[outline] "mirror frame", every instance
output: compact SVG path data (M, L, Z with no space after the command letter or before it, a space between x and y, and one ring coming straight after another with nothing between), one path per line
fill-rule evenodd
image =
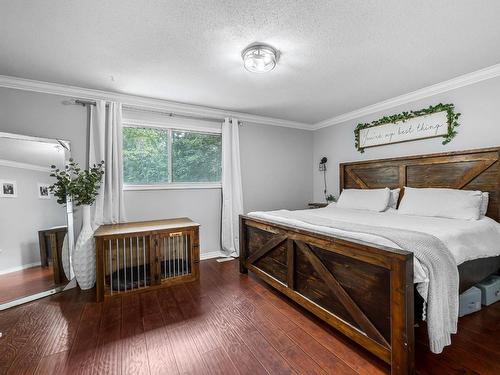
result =
M19 298L0 304L0 311L29 302L69 289L76 287L76 281L73 268L72 254L75 242L75 236L73 214L73 205L71 199L68 199L66 206L66 219L67 225L68 247L69 254L68 254L70 274L68 284L56 286L48 290ZM24 135L4 132L0 132L0 139L12 139L48 143L57 145L61 145L64 149L64 154L65 164L67 164L71 155L71 142L67 140Z

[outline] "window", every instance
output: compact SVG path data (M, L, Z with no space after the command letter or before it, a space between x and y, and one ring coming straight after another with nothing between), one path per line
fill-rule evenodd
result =
M172 131L172 182L221 182L221 138L220 134L216 134L198 133L182 131Z
M188 185L199 186L203 184L221 183L221 155L222 145L220 133L212 133L149 127L123 127L123 157L124 185L170 186L183 186Z
M169 170L168 165L169 161L168 130L149 128L139 128L125 127L123 130L123 158L124 184L142 184L146 185L168 183L169 181Z

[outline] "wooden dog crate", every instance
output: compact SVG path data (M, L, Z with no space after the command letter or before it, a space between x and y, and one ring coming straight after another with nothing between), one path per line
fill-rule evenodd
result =
M187 218L172 219L140 222L100 226L94 235L96 242L96 264L97 270L96 279L97 301L101 302L106 298L129 293L133 293L199 279L199 225Z

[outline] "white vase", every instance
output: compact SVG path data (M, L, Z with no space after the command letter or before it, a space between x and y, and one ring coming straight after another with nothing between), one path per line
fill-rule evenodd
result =
M82 227L74 248L73 255L73 267L76 279L81 289L84 290L90 289L94 286L96 277L96 264L93 231L90 218L90 206L87 205L82 206L83 214L83 220Z
M71 279L70 274L70 270L69 251L68 234L66 234L63 241L61 253L61 259L64 272L67 279L69 280Z

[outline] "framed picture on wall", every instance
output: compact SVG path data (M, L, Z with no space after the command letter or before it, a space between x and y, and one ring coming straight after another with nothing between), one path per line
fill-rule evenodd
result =
M50 185L50 184L43 183L39 183L37 184L38 190L38 197L41 199L51 199L51 197L52 197L49 189Z
M0 197L5 198L16 198L17 196L17 185L16 181L8 180L0 180Z

